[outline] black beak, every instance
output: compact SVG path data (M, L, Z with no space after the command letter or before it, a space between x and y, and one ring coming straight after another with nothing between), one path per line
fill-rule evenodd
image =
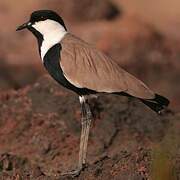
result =
M30 25L31 27L31 22L27 22L21 25L22 26L17 27L16 31L20 31L21 30L29 27Z

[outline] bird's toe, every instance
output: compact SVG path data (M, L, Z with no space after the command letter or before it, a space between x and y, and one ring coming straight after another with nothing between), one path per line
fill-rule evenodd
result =
M75 177L79 176L82 170L82 168L77 168L77 169L70 171L68 171L60 174L63 176L68 176Z

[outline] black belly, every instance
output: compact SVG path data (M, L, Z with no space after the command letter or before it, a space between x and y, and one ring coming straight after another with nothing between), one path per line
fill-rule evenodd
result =
M68 89L69 89L75 92L79 95L86 95L98 93L96 91L88 89L89 88L79 88L75 86L66 79L64 75L61 67L59 61L60 63L61 57L60 52L61 54L61 48L62 48L60 44L56 44L50 49L49 50L46 54L43 60L44 60L44 65L46 69L53 78L60 84Z

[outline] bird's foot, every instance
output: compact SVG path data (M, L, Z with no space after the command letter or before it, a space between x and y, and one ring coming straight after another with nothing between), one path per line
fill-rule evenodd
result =
M78 169L74 170L62 173L61 175L64 176L69 176L76 177L80 175L81 171L81 169Z
M81 166L83 167L78 167L77 169L70 171L62 173L60 174L63 176L68 176L75 177L79 176L81 172L86 166L86 165Z

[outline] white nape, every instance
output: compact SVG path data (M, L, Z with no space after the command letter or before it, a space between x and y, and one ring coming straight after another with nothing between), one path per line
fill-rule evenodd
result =
M59 23L53 20L52 20L46 19L48 20L36 22L33 26L32 24L33 28L34 28L43 35L43 41L40 49L41 53L40 51L42 61L48 50L56 44L60 42L63 38L67 32L63 26Z

